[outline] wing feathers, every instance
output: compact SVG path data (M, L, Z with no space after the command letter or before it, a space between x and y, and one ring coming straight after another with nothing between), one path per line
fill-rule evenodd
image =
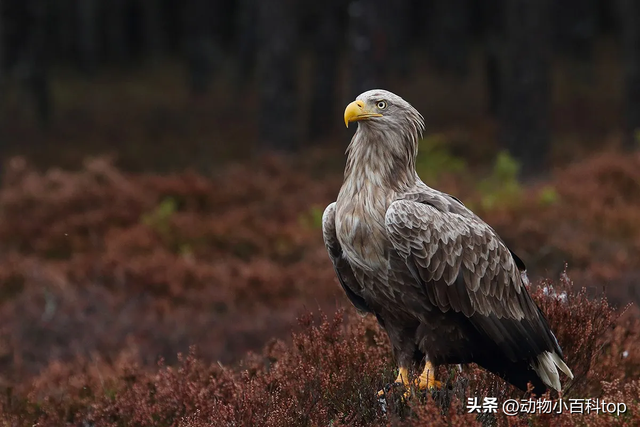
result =
M491 228L472 214L464 216L461 209L444 212L428 203L405 200L397 200L391 204L386 213L385 223L389 239L398 254L403 257L414 277L419 279L429 301L443 312L454 311L467 317L480 334L495 343L510 361L533 360L532 365L544 383L554 388L559 387L558 367L569 376L571 371L562 360L561 351L542 314L523 287L524 264L508 249Z
M545 351L537 357L537 363L534 363L532 367L536 372L544 383L558 391L560 391L561 387L558 369L559 368L567 375L571 378L573 378L573 374L570 370L558 355L552 352Z

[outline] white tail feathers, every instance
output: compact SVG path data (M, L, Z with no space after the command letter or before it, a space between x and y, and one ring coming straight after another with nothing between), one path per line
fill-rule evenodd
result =
M533 368L544 383L557 391L561 391L561 385L558 370L558 368L564 373L572 379L574 377L570 369L561 358L561 357L554 352L545 351L537 357L537 363L532 364Z

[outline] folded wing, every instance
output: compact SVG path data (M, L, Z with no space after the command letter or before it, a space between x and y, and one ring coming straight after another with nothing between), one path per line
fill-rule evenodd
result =
M444 312L452 311L463 314L480 336L496 345L509 360L515 363L530 361L531 366L548 386L559 389L560 385L556 366L571 376L571 372L562 360L562 352L543 314L532 300L523 284L522 272L519 267L524 265L511 252L490 227L461 205L457 205L451 210L437 198L432 202L427 196L416 200L399 200L392 203L387 211L385 220L388 236L394 248L405 261L415 280L423 286L425 296L431 304Z

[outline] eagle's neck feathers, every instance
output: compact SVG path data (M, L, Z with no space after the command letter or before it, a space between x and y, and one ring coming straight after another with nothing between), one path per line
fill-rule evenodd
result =
M412 135L408 132L387 131L370 123L360 125L347 149L347 159L343 187L343 191L352 196L371 185L378 192L401 192L414 185L418 179L415 169L418 143L416 133Z
M359 127L348 148L344 181L337 199L336 225L338 238L345 253L352 263L366 271L384 269L387 264L387 248L389 244L385 229L385 216L387 208L399 193L403 193L414 186L419 179L415 171L415 162L417 151L417 136L403 140L408 137L396 131L389 133L368 124Z

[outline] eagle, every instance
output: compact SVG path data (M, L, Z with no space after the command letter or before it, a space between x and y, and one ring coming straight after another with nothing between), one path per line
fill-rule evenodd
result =
M420 390L443 387L434 377L434 367L441 364L460 364L475 363L526 392L529 382L538 396L550 388L561 391L559 370L573 379L573 374L565 362L561 348L544 315L527 291L528 279L523 261L511 251L492 228L454 197L430 187L420 179L415 169L419 140L425 128L423 116L404 99L388 91L377 89L364 92L346 107L344 114L345 126L358 121L358 127L346 151L347 157L343 182L336 200L325 209L322 219L323 238L338 279L346 295L359 312L374 314L388 336L399 373L395 382L403 384L409 391L411 383ZM422 372L415 380L409 381L409 373Z

